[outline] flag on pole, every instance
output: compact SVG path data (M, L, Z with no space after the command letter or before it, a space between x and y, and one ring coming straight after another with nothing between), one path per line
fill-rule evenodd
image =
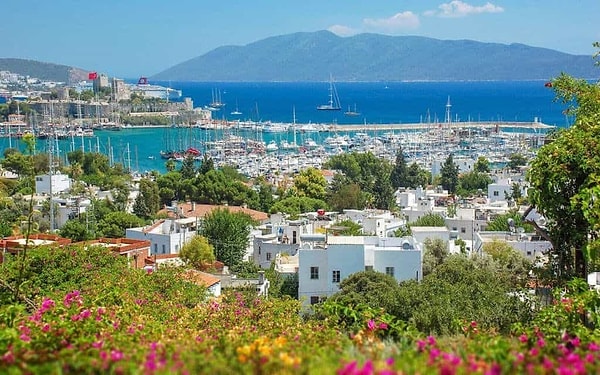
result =
M88 75L88 79L90 80L94 80L98 78L97 72L90 72Z

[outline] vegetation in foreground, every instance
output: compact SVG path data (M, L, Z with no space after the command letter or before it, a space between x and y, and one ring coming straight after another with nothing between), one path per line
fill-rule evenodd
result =
M186 280L183 268L164 268L151 272L128 268L125 259L103 248L70 247L62 249L35 249L26 258L16 257L1 265L2 284L0 315L0 367L4 373L136 373L151 374L166 373L255 374L282 373L394 374L407 373L557 373L584 374L600 371L600 339L595 328L599 321L600 298L596 292L589 291L585 282L573 280L553 304L544 308L531 320L508 327L504 333L494 321L451 320L458 331L437 337L414 327L425 314L443 320L452 319L441 311L425 312L404 322L380 308L356 301L332 299L322 304L312 313L307 313L298 301L287 298L257 298L254 291L227 291L219 298L208 298L205 288ZM380 290L381 275L373 278L373 288L365 291L366 298ZM25 280L16 296L12 287L20 280Z

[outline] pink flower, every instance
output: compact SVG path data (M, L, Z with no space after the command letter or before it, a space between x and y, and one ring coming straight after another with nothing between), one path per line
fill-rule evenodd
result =
M115 362L120 360L123 359L123 353L120 351L116 350L112 350L110 354L110 356L111 360Z
M75 322L76 321L82 320L81 319L81 318L80 314L76 314L72 316L71 319L71 320Z
M417 350L420 352L424 350L427 345L427 343L423 340L417 340Z
M340 375L350 375L354 374L357 366L357 362L355 361L351 361L353 362L348 363L342 368L337 371L337 374Z
M431 336L428 336L427 339L428 344L433 346L436 345L436 341L435 337Z
M50 324L47 323L43 325L42 330L43 332L47 332L49 331L51 327Z
M92 343L92 347L98 349L102 348L103 344L103 340L99 340L101 341L94 342Z
M367 325L368 329L372 331L373 330L374 330L376 326L375 321L371 319L371 320L368 321Z
M600 350L600 346L594 342L590 342L588 346L588 350L596 352L596 351Z
M49 298L44 298L41 307L41 313L43 313L49 310L55 306L55 302L51 299Z
M24 342L30 342L31 340L31 338L26 334L24 333L19 336L19 338Z
M13 351L8 350L2 357L2 360L8 364L10 364L14 363L15 360L14 355L12 352Z
M383 322L379 324L379 329L385 330L388 329L388 325L385 323Z
M519 337L519 341L522 343L524 343L528 341L528 339L527 335L523 334L520 336Z
M537 356L539 354L539 350L535 347L531 349L529 353L531 357L532 356L534 357Z
M543 348L545 345L545 340L543 338L539 338L537 342L537 343L540 348Z

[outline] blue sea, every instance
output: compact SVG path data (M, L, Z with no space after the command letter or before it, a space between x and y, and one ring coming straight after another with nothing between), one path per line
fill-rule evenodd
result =
M434 121L444 121L448 102L450 103L452 121L517 121L530 122L536 119L546 124L561 127L569 126L571 120L563 114L566 105L554 101L554 91L544 86L544 81L476 82L393 82L359 83L337 82L335 86L341 102L342 111L317 111L316 106L329 102L329 82L289 83L173 82L151 82L183 90L183 96L192 98L195 107L203 107L212 102L215 91L219 93L221 101L227 104L222 109L213 113L214 119L284 122L291 123L295 119L297 123L352 124L415 123ZM59 157L66 161L66 153L74 149L97 150L106 154L115 162L120 162L133 169L141 172L153 170L165 171L165 161L160 158L160 151L167 148L166 141L179 140L182 146L201 149L205 141L214 140L223 134L210 130L174 128L152 128L134 129L126 128L120 131L95 131L95 137L58 141ZM261 138L266 141L286 139L290 141L294 135L290 134L238 134L250 138ZM40 151L48 149L47 141L39 141L37 147ZM345 116L344 111L349 110L360 112L359 116ZM9 139L1 138L4 148L9 147ZM18 147L18 140L12 139L10 145ZM237 109L242 115L232 115ZM321 136L316 133L313 138Z

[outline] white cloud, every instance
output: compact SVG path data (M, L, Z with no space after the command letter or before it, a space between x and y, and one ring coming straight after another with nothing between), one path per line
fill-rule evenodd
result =
M391 33L408 29L417 29L420 25L419 16L410 11L406 11L404 12L398 13L388 18L383 18L377 19L367 18L363 20L363 26L369 31L377 31Z
M476 14L489 13L499 13L504 12L504 9L489 2L482 6L474 6L459 0L455 0L439 5L437 10L431 10L424 12L424 15L429 16L435 16L447 18L454 18L463 17Z
M328 28L328 30L337 35L342 37L351 36L359 33L360 32L350 27L349 27L342 25L333 25Z

